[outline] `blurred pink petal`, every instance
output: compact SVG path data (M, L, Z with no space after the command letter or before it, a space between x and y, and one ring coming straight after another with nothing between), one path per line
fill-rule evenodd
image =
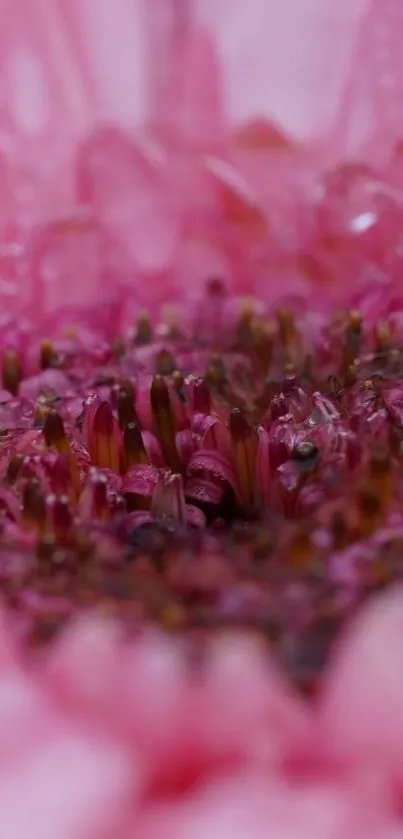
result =
M402 680L401 652L399 642L400 624L403 619L403 596L402 589L398 588L391 593L381 596L362 611L340 644L325 684L322 711L324 742L329 743L332 753L344 762L377 763L397 781L401 782L403 769L401 756L403 731L400 731Z
M194 0L195 15L215 32L224 66L226 114L232 124L238 124L256 116L262 116L279 121L285 128L300 139L315 139L324 137L335 119L340 103L363 13L368 5L368 0L356 0L352 3L337 3L333 0L309 0L302 5L297 5L291 0L278 0L268 3L263 0L255 0L252 10L240 0Z
M66 839L84 839L88 837L112 834L123 826L129 814L129 805L133 782L130 764L122 748L86 737L61 726L55 737L45 742L34 754L19 762L0 779L0 825L5 834L21 839L43 837ZM21 807L21 794L25 805Z

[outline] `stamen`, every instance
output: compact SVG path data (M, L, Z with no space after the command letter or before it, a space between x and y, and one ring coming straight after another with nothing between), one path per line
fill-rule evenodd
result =
M65 432L63 420L58 411L53 409L48 411L43 428L43 435L47 447L55 449L58 453L67 453L69 449L67 437Z
M186 523L186 507L182 476L177 474L173 474L161 479L156 486L151 505L151 512L156 517L170 518L182 524Z
M134 341L135 344L140 346L145 345L151 343L153 337L151 323L150 319L147 313L144 313L139 316L137 323Z
M22 376L22 371L20 357L17 351L10 349L5 351L3 358L2 375L2 382L4 389L8 390L13 396L18 396L19 386Z
M107 468L119 474L120 469L119 446L118 428L117 423L113 415L111 407L108 402L102 402L96 409L94 414L89 442L89 452L93 466Z
M252 339L258 364L262 373L267 374L270 368L272 362L275 336L275 325L272 323L268 323L256 321L252 325Z
M381 355L389 350L390 347L391 335L389 324L385 321L380 321L376 323L374 329L374 333L375 355Z
M237 328L237 339L240 344L248 344L252 342L253 336L253 330L255 323L255 315L253 307L246 305L241 312Z
M123 337L118 337L113 340L112 346L112 350L114 358L118 360L124 357L126 350L126 343Z
M193 410L198 413L205 414L209 414L211 403L211 399L209 391L205 381L203 378L197 378L193 386Z
M186 402L186 399L183 388L184 386L184 378L183 374L179 369L175 369L172 374L171 378L172 382L172 385L182 402Z
M176 425L171 404L168 388L163 376L156 376L153 380L151 388L151 405L157 433L166 462L169 468L174 472L182 472L182 464L177 451L175 439L176 433Z
M55 357L52 342L46 339L41 342L40 349L40 359L39 363L42 370L45 370L52 367L55 359Z
M74 505L76 501L77 489L72 480L72 470L74 473L74 466L78 468L77 465L70 452L59 454L53 466L50 480L52 491L55 495L60 495L67 496L71 505Z
M276 314L280 340L284 353L284 361L286 366L292 365L293 370L295 364L299 341L293 312L287 308L279 308Z
M72 539L72 533L73 517L69 505L69 499L65 496L53 496L48 497L46 505L48 514L48 526L56 542L62 545L68 544Z
M233 451L233 458L238 480L242 501L247 507L251 507L254 501L255 495L255 466L258 442L257 435L255 431L248 423L242 411L237 408L231 412L229 423L230 432L234 448Z
M333 543L335 550L343 550L348 545L349 537L349 533L346 519L341 509L338 509L334 511L331 522L331 531L333 539Z
M301 527L293 539L288 552L289 564L294 570L302 572L308 570L312 562L312 544L309 530L305 527Z
M92 515L101 520L107 521L109 517L109 510L107 490L107 482L100 475L92 481L93 497Z
M155 371L157 375L169 376L173 373L177 366L175 359L172 353L165 349L162 349L156 357L155 362Z
M134 390L132 386L130 390L125 387L120 387L117 394L117 409L119 426L122 430L131 423L138 423L138 419L134 402Z
M110 512L108 498L108 486L104 475L97 472L94 468L88 476L85 487L79 502L79 508L85 519L89 519L93 518L105 522L109 520L110 516Z
M17 454L12 457L9 463L7 470L6 479L9 484L14 484L18 477L22 467L24 460L24 456Z
M354 380L362 342L362 315L358 312L354 311L350 313L347 327L345 333L345 340L342 354L341 369L341 373L343 380L347 381Z
M220 389L227 383L227 376L224 362L220 356L214 356L210 359L205 377L205 381L216 389Z
M358 527L360 536L367 537L377 529L381 523L383 515L383 508L380 496L372 487L362 487L359 491L357 497L357 503L359 514L359 518Z
M328 378L328 387L329 395L336 400L340 399L343 394L343 388L341 383L337 376L332 374Z
M77 496L81 489L81 481L79 465L75 456L71 450L69 444L65 431L63 420L59 413L55 409L48 410L48 412L43 427L43 434L46 446L51 449L53 449L61 455L66 455L68 459L70 475L71 489Z
M29 529L33 528L42 533L46 518L46 510L45 497L41 487L39 481L35 479L31 479L25 483L22 492L22 516L25 526Z
M41 404L37 404L35 408L34 419L34 427L43 429L48 415L49 413L49 409L47 405Z
M150 462L143 441L140 429L136 422L130 422L125 426L123 434L124 453L125 455L127 469L133 466L141 463L146 464Z
M390 457L388 451L380 447L375 449L371 457L369 466L370 478L370 482L374 490L379 496L381 503L385 506L390 500L393 493L393 476Z

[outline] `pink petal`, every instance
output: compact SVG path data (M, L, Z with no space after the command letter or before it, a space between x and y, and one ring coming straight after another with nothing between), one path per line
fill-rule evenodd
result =
M321 728L324 738L324 742L336 758L353 765L369 761L373 764L378 762L392 776L401 781L403 777L403 729L401 711L403 692L403 663L400 641L400 630L403 625L403 590L398 586L393 591L377 597L363 609L340 641L327 675L321 710Z
M187 524L192 526L196 528L202 528L206 526L206 518L204 514L200 508L190 504L186 504L186 520Z
M159 470L152 466L140 464L139 465L132 467L123 478L122 491L142 495L147 497L151 497L160 478Z
M224 133L221 85L220 62L212 36L208 30L201 27L186 29L185 37L179 38L176 45L171 75L162 111L163 115L162 129L166 131L170 140L180 148L188 146L205 148L221 139Z
M188 465L188 471L189 475L199 472L209 474L215 478L225 481L232 487L236 494L238 490L236 478L229 460L224 455L217 451L209 450L207 451L203 450L195 453L191 458Z
M291 0L272 0L269 4L262 0L253 0L253 11L240 0L224 0L219 5L213 0L194 0L197 17L216 34L220 54L225 56L224 89L230 120L237 124L257 115L267 114L299 137L323 136L335 118L349 73L362 15L366 5L365 0L356 0L348 5L336 3L332 0L309 0L302 7ZM332 81L324 78L323 67L327 67Z
M77 166L77 180L80 198L93 206L98 216L116 240L142 270L153 273L163 270L168 266L173 256L178 230L172 194L168 189L164 155L161 149L152 147L150 151L135 144L131 137L112 127L96 131L80 150Z
M217 505L220 503L223 493L222 488L213 482L197 477L195 478L188 478L186 482L186 497L195 499L200 503Z
M0 778L0 807L2 828L7 835L20 839L30 836L34 839L86 839L90 836L99 835L100 831L117 831L128 816L133 779L130 763L123 749L107 742L88 737L61 726L59 732L32 755L20 761L16 767ZM22 795L24 800L24 807L20 806Z

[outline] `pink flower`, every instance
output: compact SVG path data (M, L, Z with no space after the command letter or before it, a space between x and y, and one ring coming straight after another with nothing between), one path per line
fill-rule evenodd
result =
M3 73L0 100L0 367L0 836L22 839L149 839L226 838L395 839L402 834L403 766L401 627L403 619L402 342L401 11L398 0L331 1L155 0L21 2L0 7Z

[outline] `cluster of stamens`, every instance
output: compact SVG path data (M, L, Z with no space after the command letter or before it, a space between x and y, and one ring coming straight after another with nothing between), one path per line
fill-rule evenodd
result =
M357 312L331 312L316 318L314 330L310 314L288 306L261 313L253 304L241 302L237 314L221 318L222 331L207 342L192 321L156 330L151 319L142 314L133 333L105 346L96 360L77 335L68 353L64 343L41 341L34 369L27 369L24 351L9 346L3 348L3 388L0 410L1 537L0 590L17 617L20 632L35 645L49 637L79 608L87 607L114 613L133 631L147 619L171 630L206 631L232 623L265 633L300 684L313 686L335 631L367 594L400 576L403 535L403 386L403 339L387 319L371 325ZM218 281L211 282L197 310L212 313L215 307L225 307L225 292Z

